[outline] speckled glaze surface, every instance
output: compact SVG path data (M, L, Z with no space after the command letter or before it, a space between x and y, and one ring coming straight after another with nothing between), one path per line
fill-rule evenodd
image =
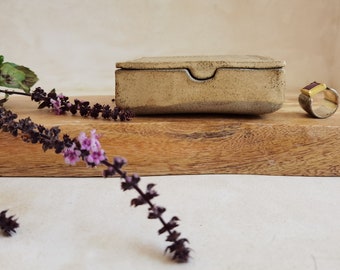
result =
M196 113L219 113L242 114L252 114L256 115L274 112L280 108L284 100L285 74L284 70L285 62L262 56L245 55L239 56L235 55L205 56L159 57L143 58L127 62L117 63L116 78L116 101L118 106L131 108L138 114Z

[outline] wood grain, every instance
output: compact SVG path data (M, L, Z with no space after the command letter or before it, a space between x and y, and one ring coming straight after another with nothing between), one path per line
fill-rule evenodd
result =
M101 141L108 157L123 156L129 160L126 170L144 175L211 174L253 174L276 175L331 176L340 176L340 112L327 119L314 119L307 116L302 110L295 99L287 99L282 109L275 113L259 116L205 115L184 115L137 117L129 122L120 122L83 118L79 116L56 116L47 109L37 110L37 105L25 97L12 97L6 107L18 113L20 118L30 116L32 120L48 127L59 126L63 132L75 137L82 131L88 132L95 128L102 136ZM101 176L101 168L87 168L82 162L74 167L65 165L62 156L56 154L52 151L43 152L41 146L24 143L19 137L15 138L4 132L0 132L0 176L27 176L86 177ZM92 102L110 103L110 96L93 97L83 98Z

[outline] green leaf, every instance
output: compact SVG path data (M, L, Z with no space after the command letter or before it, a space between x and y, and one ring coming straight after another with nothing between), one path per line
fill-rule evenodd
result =
M4 58L1 54L0 57L0 66L3 62Z
M12 88L18 88L23 90L27 93L31 92L30 91L30 89L38 80L38 78L35 73L28 68L23 66L19 66L13 63L8 62L4 62L0 67L0 86L2 86Z

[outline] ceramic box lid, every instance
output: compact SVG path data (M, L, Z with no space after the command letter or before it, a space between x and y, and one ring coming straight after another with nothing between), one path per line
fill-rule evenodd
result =
M255 69L262 69L281 68L285 66L285 61L277 60L269 57L254 55L217 55L213 56L182 56L160 57L145 57L130 61L116 63L117 68L137 70L166 69L188 69L193 76L198 79L206 79L214 76L216 69L220 68Z

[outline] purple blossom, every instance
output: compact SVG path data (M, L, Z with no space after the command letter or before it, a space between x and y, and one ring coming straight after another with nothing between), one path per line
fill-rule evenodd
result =
M91 131L91 136L89 139L84 132L81 132L79 136L78 137L78 141L80 142L81 146L81 150L85 150L95 152L99 152L101 149L101 145L99 141L99 135L97 134L95 129Z
M86 160L88 163L97 165L101 163L101 161L107 160L106 159L106 158L104 150L100 149L99 151L89 152L91 153L87 156Z
M62 109L62 100L64 97L64 95L63 94L59 94L56 99L51 98L50 100L50 104L51 103L53 107L53 112L54 110L55 114L60 115L64 113L64 111Z
M76 144L74 143L73 142L72 146L64 149L63 152L65 163L70 165L74 165L80 160L81 152L81 151L76 148Z
M95 129L94 128L91 132L91 150L95 152L100 151L101 147L101 145L99 141L99 137L101 137L97 134Z
M90 139L86 136L85 132L81 132L79 136L78 135L78 140L81 146L81 150L85 150L90 151L91 149L91 139Z
M105 153L103 149L101 149L101 145L99 141L99 137L101 137L96 133L95 129L91 131L91 133L90 137L87 137L85 133L83 132L82 131L78 137L78 140L80 144L80 149L88 152L84 159L90 165L98 165L103 161L107 159L105 155Z

